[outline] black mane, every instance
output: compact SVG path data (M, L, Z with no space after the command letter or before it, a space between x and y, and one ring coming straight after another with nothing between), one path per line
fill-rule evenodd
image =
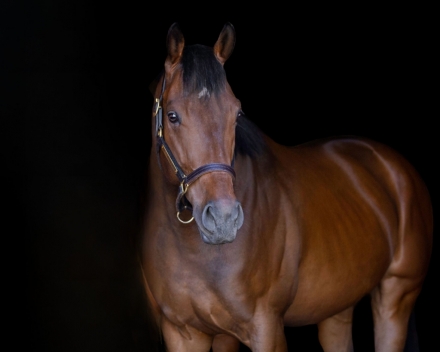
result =
M263 134L260 130L254 123L244 116L240 116L237 121L235 141L235 154L246 155L250 156L251 158L255 158L261 155L266 150L266 145Z

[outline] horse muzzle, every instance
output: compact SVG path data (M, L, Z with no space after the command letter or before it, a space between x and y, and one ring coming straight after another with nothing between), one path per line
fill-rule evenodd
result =
M222 199L214 201L211 201L206 204L200 215L194 215L203 241L208 244L222 244L232 242L236 237L237 232L242 226L244 218L243 210L241 204L237 200Z

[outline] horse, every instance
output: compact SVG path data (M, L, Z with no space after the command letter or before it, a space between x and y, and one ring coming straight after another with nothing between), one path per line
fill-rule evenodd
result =
M317 326L319 342L325 352L353 351L352 323L354 307L363 297L370 297L374 329L374 344L376 352L401 352L405 349L410 318L429 266L433 237L433 215L429 191L415 167L402 155L386 144L363 137L346 135L324 138L290 146L279 144L269 137L244 113L227 80L224 65L235 47L236 33L232 23L225 23L213 48L199 44L187 45L179 25L175 23L169 27L166 39L167 54L162 72L153 88L151 146L146 189L146 203L140 243L140 262L146 295L167 351L198 352L238 352L242 344L255 352L277 352L288 351L284 327Z

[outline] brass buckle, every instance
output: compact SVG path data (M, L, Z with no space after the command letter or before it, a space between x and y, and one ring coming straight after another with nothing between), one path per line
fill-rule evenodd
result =
M156 116L160 108L160 102L159 98L155 98L156 107L155 112L155 116Z
M180 192L178 193L182 194L182 196L186 194L187 190L188 190L189 184L185 184L185 183L184 179L180 184L179 189L180 187Z

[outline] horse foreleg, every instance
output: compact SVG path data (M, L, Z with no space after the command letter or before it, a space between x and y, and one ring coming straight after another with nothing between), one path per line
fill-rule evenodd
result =
M320 344L325 352L353 352L352 330L353 312L354 307L351 307L318 323L318 335Z
M212 344L212 336L207 335L202 332L187 325L181 326L176 326L164 317L161 318L161 328L167 352L209 352Z
M404 351L408 329L408 322L417 297L420 291L420 287L415 285L408 279L396 277L390 277L382 281L381 285L374 290L371 295L372 299L372 308L374 325L375 343L375 352L400 352Z
M219 334L214 337L212 345L212 351L215 352L238 352L240 348L240 341L234 337L229 335L223 334Z
M255 319L254 323L250 330L251 331L250 342L250 349L254 352L287 352L287 345L286 338L284 332L284 325L282 317L276 318L272 318L267 317L260 319Z

